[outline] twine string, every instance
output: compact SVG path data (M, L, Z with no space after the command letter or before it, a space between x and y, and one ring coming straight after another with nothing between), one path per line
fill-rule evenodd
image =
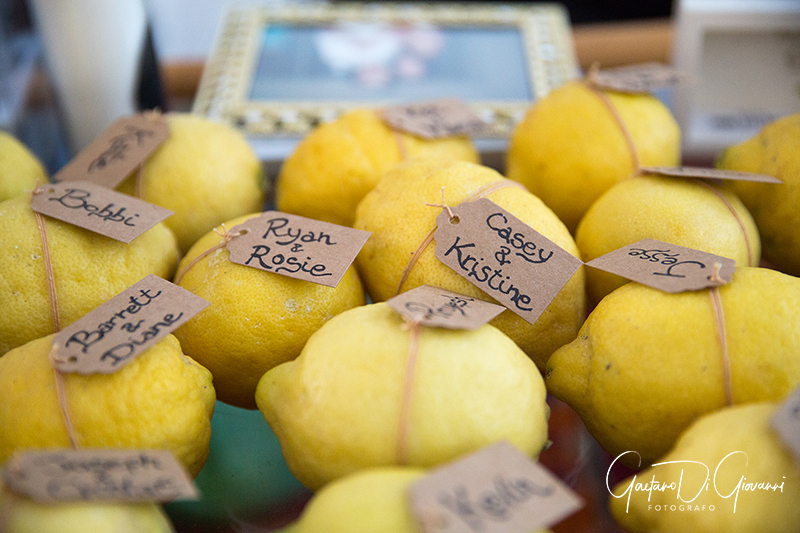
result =
M731 368L728 349L724 312L719 287L717 286L710 288L709 293L714 311L721 352L724 387L725 401L727 407L733 405L733 398Z
M63 419L67 430L70 446L75 449L79 449L80 447L70 413L63 373L53 366L54 377L57 396ZM50 359L52 366L54 355L56 352L56 345L54 344L51 350Z
M421 327L419 322L406 319L405 329L410 330L410 335L409 350L402 393L400 415L398 432L397 453L396 459L398 465L405 466L408 462L408 438L410 422L410 409L419 348L419 340L421 332Z
M402 161L408 158L408 152L406 144L402 134L396 130L392 128L392 132L395 138L398 148L400 155L400 160Z
M613 119L622 133L630 154L633 171L633 175L637 175L641 172L640 167L641 167L638 155L631 133L611 100L597 84L597 77L600 67L598 62L593 62L584 81L584 85L598 97L611 114Z
M181 269L175 276L174 283L178 285L186 273L198 262L212 253L227 246L228 243L235 238L247 233L247 230L241 230L235 233L228 232L223 223L222 225L222 233L216 229L212 230L223 239L223 241L206 250L197 256Z
M445 187L441 187L441 197L442 199L441 204L425 203L424 205L431 207L438 207L442 209L447 211L449 216L450 222L457 218L453 212L450 206L446 205L444 191Z
M34 211L42 246L47 288L51 312L51 319L54 332L59 332L61 328L60 325L60 319L54 275L50 253L48 237L44 217L39 212Z
M134 184L134 196L140 199L144 199L144 195L143 168L146 159L149 159L149 156L139 163ZM160 108L155 108L152 110L143 112L143 115L148 122L152 123L156 123L162 120L162 113Z
M697 180L697 182L715 194L725 205L731 213L742 231L747 249L748 259L748 266L755 266L751 243L744 222L730 202L719 189L702 180Z
M417 248L412 254L401 276L395 295L399 295L402 291L404 285L418 259L427 247L434 239L434 235L437 228L435 226L426 236ZM487 196L497 191L507 187L518 187L524 190L526 189L521 183L506 179L502 179L486 185L478 190L467 198L464 202L470 202ZM442 189L442 204L432 204L426 203L425 205L442 208L447 210L451 220L456 218L450 207L445 205L444 196L444 186Z
M144 161L141 161L138 166L134 184L134 194L136 198L143 199L144 191L143 177L142 177Z
M39 213L34 211L42 246L44 262L53 329L56 334L61 330L60 317L53 269L49 246L49 242L44 217ZM58 346L54 343L51 348L49 358L54 375L55 386L59 404L68 435L70 446L75 449L79 448L78 440L70 414L66 392L63 373L56 368L53 362ZM33 194L40 194L42 189L37 187Z

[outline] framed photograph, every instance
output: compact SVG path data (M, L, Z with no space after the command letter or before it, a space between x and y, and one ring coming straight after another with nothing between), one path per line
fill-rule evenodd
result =
M360 4L350 3L283 5L279 8L260 6L232 7L225 17L208 60L192 111L236 126L245 132L263 160L283 159L298 140L321 122L334 120L341 113L354 107L372 107L454 97L469 103L488 126L485 139L475 140L481 150L503 149L507 138L532 102L579 74L566 11L558 4L538 4L531 6L437 3L422 4Z

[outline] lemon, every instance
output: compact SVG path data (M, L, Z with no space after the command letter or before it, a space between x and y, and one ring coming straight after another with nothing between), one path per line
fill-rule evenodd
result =
M127 244L45 216L51 263L53 268L61 328L66 326L150 274L170 279L178 260L177 244L173 234L165 225L159 224ZM53 333L51 310L42 242L34 213L30 207L31 195L24 195L0 203L0 355L31 340Z
M20 142L10 134L0 131L0 202L21 194L26 191L32 191L39 184L48 183L48 177L46 171L38 159Z
M592 312L575 340L554 353L547 364L546 381L549 393L570 405L581 417L587 428L605 450L614 457L631 449L641 454L643 464L649 464L666 453L683 430L697 417L726 405L726 385L724 357L712 299L708 290L669 294L632 282L607 295ZM732 281L719 289L723 310L733 404L782 400L800 383L800 279L767 269L742 267L737 270ZM636 462L630 454L623 460Z
M310 337L300 356L267 372L260 381L255 395L258 407L277 436L290 471L307 487L315 489L338 477L368 467L398 464L426 467L444 462L505 439L532 457L537 457L547 441L547 409L543 379L534 365L511 340L489 324L473 331L455 331L436 328L421 328L415 358L409 366L411 334L400 317L385 302L351 309L333 318Z
M63 374L68 409L79 445L86 448L132 448L165 449L171 451L192 475L196 476L206 460L210 435L210 421L216 399L209 371L182 354L178 340L170 334L114 374ZM4 462L16 451L31 448L63 448L71 446L56 391L54 372L49 361L52 338L44 336L7 353L0 360L0 463Z
M352 226L356 207L362 198L374 187L385 172L405 158L423 155L441 159L460 159L477 163L479 156L467 137L456 137L428 140L390 129L373 110L359 109L345 114L335 121L318 127L302 141L282 166L276 186L276 204L279 210L346 226Z
M642 176L621 181L604 193L589 209L578 227L575 239L583 259L587 262L627 245L650 238L715 254L736 260L738 266L758 266L760 255L760 242L757 228L750 214L737 197L731 192L697 180L649 176ZM591 302L596 303L606 295L628 281L622 277L589 267L586 274L588 295Z
M407 492L410 484L424 476L424 470L419 468L384 467L361 471L337 480L323 487L307 504L300 518L288 529L283 533L312 533L324 531L330 533L418 533L418 529L410 507Z
M761 531L792 533L797 531L800 520L800 468L769 424L776 409L776 404L761 403L726 408L698 419L683 433L673 449L658 462L673 463L652 467L633 478L626 479L613 488L613 493L623 498L611 498L611 510L617 521L629 531L645 533L681 533L685 532L708 533L746 533ZM663 484L676 484L674 489L646 491L636 490L636 484L645 484L653 479ZM681 501L677 496L677 486L680 482ZM633 482L633 490L626 492Z
M175 332L185 352L212 372L218 399L243 408L255 409L255 392L258 381L265 372L279 364L297 357L309 336L336 314L365 303L364 291L354 267L350 267L335 289L233 263L226 248L220 248L193 265L180 280L179 285L210 302L210 306ZM225 241L218 233L210 232L197 242L181 262L179 272L203 252ZM231 228L259 215L253 214L230 221L224 225Z
M444 186L445 203L454 207L486 185L502 180L502 176L492 169L470 163L457 161L409 160L387 173L375 189L366 196L357 210L355 228L373 232L357 259L356 264L373 301L383 301L395 295L403 273L413 253L418 249L429 232L436 227L436 219L442 210L425 204L441 204ZM510 337L543 369L548 357L559 347L573 339L585 317L584 269L581 267L533 326L507 309L491 322ZM538 198L521 188L511 186L485 196L577 258L579 253L571 235L553 213ZM420 256L403 286L403 292L425 284L494 302L489 296L439 261L434 254L436 245L433 241Z
M507 174L509 178L521 182L555 212L571 231L575 231L584 213L599 196L617 182L635 171L631 152L622 129L601 97L581 82L571 82L549 93L532 107L512 134L507 155ZM603 91L629 132L641 166L674 166L680 163L680 129L668 109L652 95L618 93L610 91Z
M761 234L764 257L780 270L800 277L800 235L797 230L800 225L800 154L797 148L800 143L800 112L778 120L765 127L757 136L742 143L728 148L717 161L717 166L723 169L755 172L774 176L784 181L783 185L738 181L731 181L731 186L751 212Z
M412 515L408 493L410 485L425 476L424 470L415 468L385 467L365 470L335 481L324 487L310 500L298 521L281 532L286 533L315 533L323 531L327 533L418 533L420 529L417 519ZM537 533L546 533L545 529Z
M199 238L218 225L233 218L261 210L265 202L266 182L261 165L243 135L229 126L211 121L199 116L183 114L170 114L166 116L170 132L168 139L145 161L141 181L142 199L171 210L175 213L164 222L176 233L181 251L185 253ZM120 191L130 194L135 193L135 177L131 176L120 187Z
M54 504L45 504L36 502L28 498L14 494L0 485L0 531L7 533L168 533L174 532L172 525L160 506L154 503L129 503L81 502Z

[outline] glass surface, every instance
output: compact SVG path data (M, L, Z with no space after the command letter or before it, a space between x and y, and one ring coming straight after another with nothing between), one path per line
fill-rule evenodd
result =
M533 96L523 50L522 36L516 28L494 27L439 27L427 24L401 25L347 23L334 26L314 26L279 24L266 26L261 37L260 54L250 93L251 100L294 101L331 101L335 102L384 100L405 101L454 97L469 101L508 101L531 100Z

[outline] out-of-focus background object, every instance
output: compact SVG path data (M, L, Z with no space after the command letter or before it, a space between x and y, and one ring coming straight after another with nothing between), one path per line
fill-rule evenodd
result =
M146 33L146 15L142 0L30 0L30 5L44 48L48 70L53 80L72 150L77 152L86 146L118 117L137 112L136 93Z
M488 126L487 131L475 144L483 153L504 151L508 135L533 101L578 75L567 14L561 5L550 3L502 5L490 3L459 4L439 3L314 3L276 7L234 6L225 14L204 71L192 111L241 127L262 160L280 161L292 151L298 140L320 123L331 121L347 109L450 97L459 98L471 105Z
M683 133L684 156L691 158L712 158L724 148L754 136L766 124L780 117L800 111L800 0L683 0L677 3L674 46L674 66L692 75L693 81L677 88L674 97L674 109Z
M33 29L25 3L21 0L0 0L0 129L13 135L35 154L51 174L68 160L69 153L61 127L48 77L41 65L41 48L39 36Z

